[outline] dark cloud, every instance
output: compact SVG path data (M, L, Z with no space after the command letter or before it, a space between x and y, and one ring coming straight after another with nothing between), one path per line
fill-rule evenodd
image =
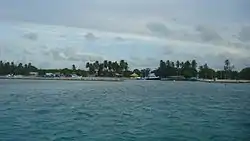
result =
M38 35L35 33L27 33L23 35L23 37L29 40L34 41L38 40Z
M63 53L58 49L54 49L49 52L51 53L54 60L59 61L66 60L66 58L60 54Z
M32 55L33 54L32 51L28 50L29 49L24 49L23 52L25 55Z
M167 47L163 47L162 54L164 55L168 55L173 54L173 49L169 47L165 46Z
M47 50L43 50L42 53L42 54L46 56L50 56L51 54L51 52Z
M59 36L62 38L65 38L67 36L63 34Z
M210 28L205 26L200 25L198 26L194 29L200 33L201 40L205 42L209 42L220 41L222 40L222 38L217 32Z
M153 23L149 23L145 26L148 28L152 34L158 36L165 37L169 35L171 31L162 23L158 23L154 22Z
M121 42L125 41L125 39L121 37L116 37L115 40L119 42Z
M172 21L176 22L177 20L177 18L172 18Z
M245 26L241 28L241 30L238 35L239 36L238 39L244 42L250 41L250 26Z
M49 48L45 45L41 45L40 48L42 49L41 53L46 56L49 56L51 53Z
M86 40L89 40L94 41L98 39L98 37L97 37L92 33L88 33L84 36Z

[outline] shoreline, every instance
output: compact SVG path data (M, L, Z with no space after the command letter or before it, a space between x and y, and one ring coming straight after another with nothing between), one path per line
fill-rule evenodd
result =
M31 76L23 77L12 77L0 76L0 79L12 79L27 80L56 80L61 81L59 80L74 81L109 81L113 82L112 81L116 82L120 81L124 81L124 79L120 78L103 77L29 77Z
M122 78L104 77L38 77L30 76L14 77L0 76L0 79L5 79L28 80L46 80L69 81L99 81L116 82L120 82L128 80L141 81L137 79L127 78ZM190 80L171 80L165 79L167 80L158 80L159 81L185 81L196 82L213 83L250 83L250 80L233 80L219 79L215 80L211 79L197 79L196 81ZM156 80L154 80L154 81L158 81Z
M199 82L212 83L250 83L250 80L236 80L222 79L213 80L211 79L198 79Z

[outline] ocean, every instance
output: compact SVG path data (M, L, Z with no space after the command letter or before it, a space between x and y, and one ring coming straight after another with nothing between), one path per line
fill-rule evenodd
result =
M250 84L219 84L196 82L141 81L107 82L52 81L34 80L0 80L0 141L91 141L211 141L245 141L250 140Z

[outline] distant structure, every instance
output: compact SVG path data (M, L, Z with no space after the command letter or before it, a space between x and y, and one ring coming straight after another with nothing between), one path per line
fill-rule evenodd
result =
M39 73L37 72L30 72L29 75L32 76L38 76Z

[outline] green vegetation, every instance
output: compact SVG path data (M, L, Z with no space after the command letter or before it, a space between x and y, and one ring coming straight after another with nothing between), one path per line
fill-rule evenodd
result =
M5 63L2 61L0 61L0 75L14 74L19 75L29 75L29 72L34 72L38 70L38 69L31 64L32 63L26 64L19 63L18 65L13 62L5 62Z
M177 61L176 63L169 60L168 59L165 63L162 59L160 62L159 68L154 71L157 77L158 76L162 78L165 78L171 76L183 76L187 78L196 77L198 72L197 73L196 67L197 69L197 64L195 60L193 60L190 64L190 61L183 62Z
M26 64L21 64L23 63L16 64L13 62L6 62L0 61L0 75L5 75L9 74L18 75L28 75L32 72L37 72L41 77L47 73L52 73L60 75L68 76L72 74L75 74L79 76L87 76L110 77L130 77L130 75L134 73L138 74L138 76L143 77L147 77L150 73L154 73L157 77L164 78L171 76L183 76L187 78L197 77L207 79L216 79L214 78L223 79L241 79L250 80L250 67L242 69L240 72L234 70L234 66L232 66L229 60L225 60L223 70L215 70L209 67L207 63L198 67L196 60L181 62L183 61L178 61L174 62L169 60L165 61L161 60L158 68L152 71L148 68L140 70L135 68L133 71L129 70L129 66L127 62L123 60L118 61L110 61L106 60L102 62L97 61L93 62L87 62L85 66L87 70L78 69L73 64L71 69L67 68L61 69L39 69L34 66L30 63Z
M122 60L121 59L119 63L116 61L111 61L105 60L104 62L100 63L99 61L95 61L94 63L87 62L86 65L86 67L88 70L89 75L101 76L110 77L119 76L128 77L132 74L131 71L127 70L129 69L128 64L126 61Z

